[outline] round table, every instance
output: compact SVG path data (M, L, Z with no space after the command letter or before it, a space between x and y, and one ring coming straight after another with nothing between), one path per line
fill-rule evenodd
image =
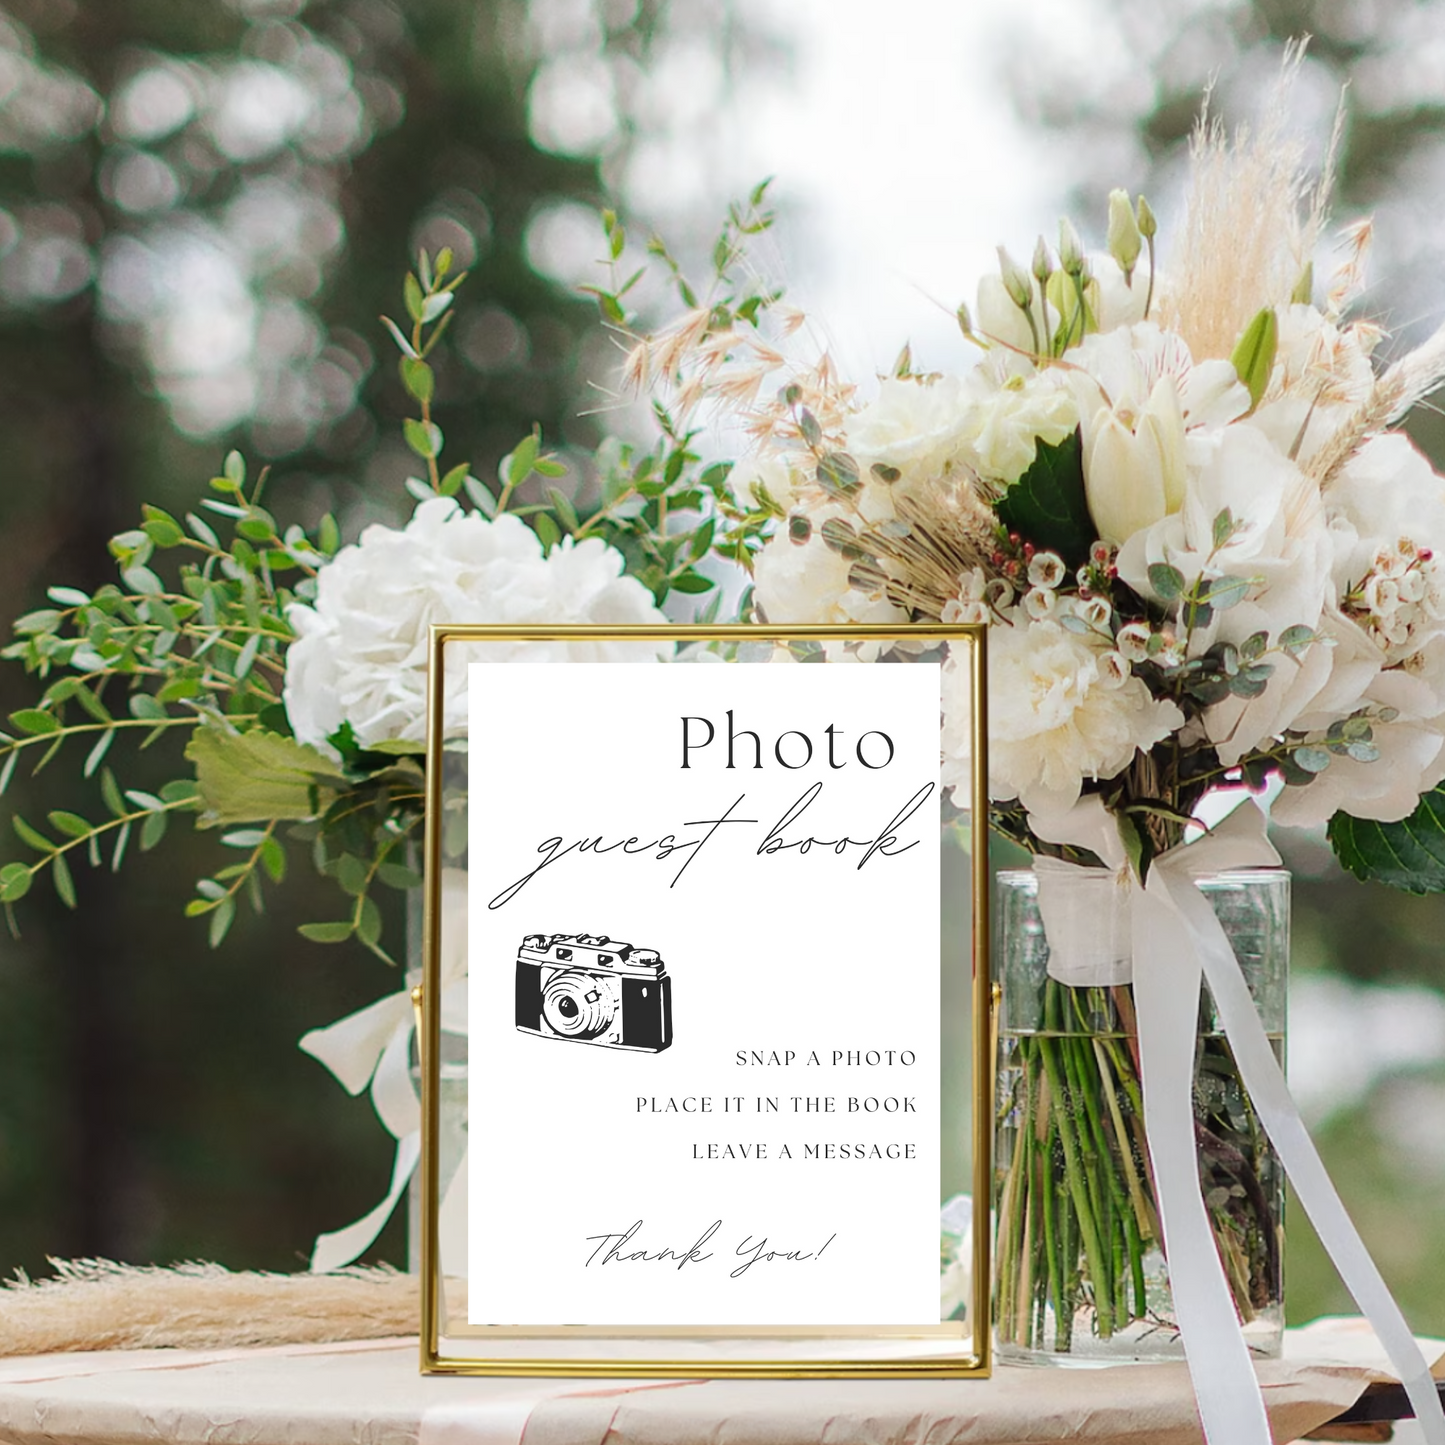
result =
M656 1381L531 1380L421 1377L415 1339L210 1351L160 1350L60 1354L0 1359L0 1440L12 1445L100 1442L120 1445L523 1445L580 1445L963 1445L1017 1445L1056 1440L1174 1445L1201 1440L1187 1373L1182 1363L1055 1371L999 1366L989 1380L857 1381ZM1355 1322L1325 1322L1287 1334L1286 1358L1258 1365L1277 1440L1294 1439L1349 1410L1372 1383L1383 1380L1372 1337Z

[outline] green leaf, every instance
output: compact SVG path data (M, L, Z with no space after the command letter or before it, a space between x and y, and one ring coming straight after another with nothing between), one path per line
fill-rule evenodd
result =
M6 791L14 775L19 759L19 752L12 750L0 770L0 795Z
M158 508L147 506L143 509L146 517L142 529L155 545L162 548L170 548L178 545L184 540L184 533L180 525L168 514Z
M1183 594L1185 587L1185 578L1179 570L1171 565L1162 563L1153 563L1148 566L1148 577L1151 588L1162 601L1168 602L1176 600Z
M11 903L22 897L29 891L34 876L27 865L14 861L0 869L0 902Z
M1302 746L1294 750L1292 758L1296 766L1307 772L1315 774L1322 772L1329 766L1331 759L1329 752L1323 748L1312 746Z
M817 481L824 491L835 497L849 497L858 491L861 485L858 465L854 458L844 452L830 452L818 461L816 473Z
M237 680L242 680L249 675L258 654L262 636L258 633L254 633L248 640L238 656L235 664L234 675Z
M74 882L68 863L64 856L58 853L52 859L52 878L55 889L62 902L70 909L76 909L77 900Z
M403 357L398 364L402 381L409 394L418 401L424 404L431 403L435 390L434 373L428 364L419 360Z
M1344 812L1336 812L1328 825L1327 836L1341 864L1362 881L1377 881L1413 894L1445 892L1445 784L1423 795L1413 813L1401 822L1387 823L1358 819Z
M546 512L536 514L534 521L534 528L543 545L544 553L549 552L560 541L561 535L555 520Z
M709 591L716 585L714 581L690 569L670 580L670 588L685 594L697 594Z
M42 735L58 731L61 725L58 719L51 713L38 709L22 709L10 715L9 721L17 729L30 735Z
M1306 625L1296 625L1288 628L1280 635L1278 645L1288 654L1296 657L1312 644L1317 639L1314 631Z
M396 889L405 890L420 887L424 881L422 874L403 865L392 863L381 863L377 869L377 877L386 885Z
M805 406L798 414L798 429L803 435L803 440L815 450L820 446L823 440L823 428L818 425L818 419Z
M434 424L426 423L414 418L406 418L403 423L403 429L406 441L412 450L419 456L425 459L432 459L439 455L443 445L443 436L441 430Z
M416 359L417 354L410 341L392 319L383 315L380 319L405 357Z
M21 636L30 636L53 633L61 626L63 619L61 612L51 609L42 609L27 614L17 619L14 625L14 631Z
M227 935L235 916L235 904L233 898L226 898L219 903L211 914L208 938L210 947L217 948Z
M142 826L139 844L142 852L148 852L158 845L166 833L170 815L166 812L153 812L148 814Z
M373 899L366 897L361 900L357 922L357 933L362 942L372 948L376 948L379 942L382 928L382 917L379 907Z
M535 432L521 440L509 455L503 459L500 468L504 484L514 488L525 482L533 470L540 451L540 438Z
M440 495L451 497L458 495L468 477L469 467L468 463L461 463L451 469L441 478L437 490Z
M231 732L219 725L204 724L193 730L185 755L194 766L203 808L200 827L263 820L303 820L318 816L344 784L342 768L332 758L296 740L260 729L244 733Z
M1097 531L1089 514L1085 497L1080 437L1077 431L1055 446L1038 440L1034 461L1006 491L996 506L996 513L1005 526L1031 541L1036 548L1056 551L1072 569L1086 561Z
M403 286L405 306L408 314L413 321L422 321L425 304L425 297L422 289L415 276L409 273L405 278Z
M283 845L273 836L267 836L260 845L260 856L262 864L273 883L283 883L286 873L286 855Z
M50 600L67 607L75 607L88 605L91 599L85 592L73 588L56 586L48 589L47 596Z
M132 831L132 823L128 820L118 828L112 855L111 864L112 872L118 872L122 863Z
M1267 307L1258 312L1246 328L1235 348L1230 359L1241 381L1249 392L1252 410L1258 406L1268 385L1274 363L1278 341L1278 326L1275 311Z
M575 532L579 525L579 518L571 499L557 488L552 487L547 489L548 498L563 527L569 532Z
M159 577L148 567L136 565L123 569L121 575L124 582L133 592L143 595L160 595L164 589Z
M227 847L252 849L257 847L266 839L267 835L263 829L242 829L232 831L222 835L220 842Z
M215 550L221 550L219 540L213 529L194 513L187 513L186 518L186 523L193 536L207 546Z
M1198 600L1209 605L1217 610L1226 610L1238 604L1245 596L1255 581L1251 578L1229 577L1216 580Z
M102 733L97 741L88 754L83 767L83 776L87 778L92 777L98 769L114 741L116 734L113 730Z
M24 842L34 848L47 854L53 851L56 845L37 830L29 825L20 815L16 814L12 819L12 825L17 835Z
M84 818L76 814L62 810L52 810L48 815L48 822L58 831L72 838L83 837L93 831L92 825Z
M354 926L348 922L314 923L299 925L298 932L304 937L313 942L324 944L332 944L344 942L352 936Z
M246 478L246 467L244 459L239 451L233 449L227 453L223 465L223 477L238 488L244 485Z
M430 323L439 317L448 309L453 299L453 291L442 291L427 297L424 302L420 319L424 324Z
M404 739L383 739L367 747L367 752L399 757L424 755L426 751L426 742Z
M343 854L337 862L335 874L338 883L345 892L353 896L359 895L365 890L368 880L368 870L363 860L353 854Z
M1229 539L1233 532L1235 524L1231 511L1226 507L1216 514L1212 526L1212 537L1214 548L1222 548Z

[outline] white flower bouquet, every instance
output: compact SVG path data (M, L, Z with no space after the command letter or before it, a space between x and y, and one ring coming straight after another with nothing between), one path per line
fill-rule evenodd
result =
M1445 329L1386 366L1374 363L1382 329L1354 315L1370 227L1346 231L1338 272L1317 283L1329 178L1311 186L1282 125L1283 86L1274 112L1252 139L1202 121L1194 149L1192 191L1166 270L1156 253L1157 222L1145 199L1111 195L1105 253L1088 254L1069 221L1022 266L1006 253L957 320L979 361L963 375L921 369L908 349L869 395L841 377L829 356L792 357L805 318L777 301L746 317L718 296L687 297L681 318L635 345L628 367L633 382L748 427L756 445L733 470L729 515L752 565L751 614L770 623L953 621L988 623L991 825L1042 860L1040 896L1077 865L1116 872L1121 948L1101 971L1069 930L1050 931L1049 980L1036 1035L1014 1041L1000 1113L1052 1146L1000 1158L995 1289L999 1340L1034 1347L1069 1352L1072 1332L1164 1335L1239 1366L1232 1385L1200 1393L1212 1439L1265 1438L1220 1433L1231 1395L1256 1400L1237 1326L1279 1309L1279 1200L1264 1135L1271 1133L1298 1185L1317 1163L1288 1095L1223 933L1192 882L1206 856L1225 868L1275 861L1253 800L1211 830L1210 794L1272 795L1276 821L1328 827L1337 854L1355 874L1417 891L1445 887L1445 484L1397 424L1445 375ZM945 662L943 774L961 808L969 795L969 670ZM1162 939L1164 959L1146 966L1180 997L1197 999L1202 967L1225 1027L1195 1041L1199 1005L1172 1009L1130 964L1130 939ZM1172 1252L1220 1263L1163 1305L1144 1280L1144 1263ZM1379 1282L1346 1222L1325 1240L1362 1303ZM1190 1116L1195 1048L1224 1084ZM1339 1206L1327 1183L1305 1202L1317 1224Z

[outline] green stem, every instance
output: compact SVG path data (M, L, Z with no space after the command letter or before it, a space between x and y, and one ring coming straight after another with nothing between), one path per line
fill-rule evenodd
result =
M1083 1241L1085 1255L1095 1290L1096 1317L1101 1337L1108 1338L1113 1329L1112 1310L1107 1295L1099 1287L1107 1277L1107 1262L1099 1240L1096 1215L1074 1133L1074 1122L1068 1115L1068 1098L1060 1065L1053 1055L1053 1041L1040 1039L1040 1052L1054 1102L1060 1142L1064 1158L1066 1185L1073 1202Z

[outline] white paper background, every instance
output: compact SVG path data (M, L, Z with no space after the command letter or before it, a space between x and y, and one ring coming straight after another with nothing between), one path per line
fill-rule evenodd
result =
M939 1087L939 834L937 791L896 832L912 849L860 863L864 848L756 853L771 828L816 780L823 790L783 837L872 840L938 771L939 673L933 665L475 665L470 676L470 1297L473 1324L934 1324L938 1321ZM600 934L660 953L672 982L674 1045L659 1053L636 1053L518 1032L513 1019L517 946L531 933ZM487 904L536 865L543 840L697 838L739 798L734 817L700 847L672 853L567 853L498 908ZM686 1252L716 1220L704 1261L610 1259L594 1236L619 1234L642 1222L622 1252ZM913 1144L915 1159L806 1159L805 1144ZM773 758L772 740L789 729L809 734L816 748L812 765L788 770ZM870 729L892 736L895 760L873 770L858 764L852 744ZM682 770L682 716L711 718L719 735ZM834 1066L833 1051L913 1050L913 1065ZM763 768L743 738L726 770L726 711L763 739ZM849 1098L913 1100L912 1112L849 1112ZM638 1100L706 1100L712 1112L656 1113ZM821 1255L759 1262L730 1279L764 1235L767 1250ZM736 1053L795 1051L791 1066L738 1065ZM706 1159L707 1145L765 1147L766 1158ZM826 725L836 725L838 769L828 766ZM833 1112L806 1112L805 1099L833 1099ZM870 763L888 755L876 737L865 744ZM804 754L800 739L783 743L790 762ZM762 1097L777 1099L778 1112L758 1112Z

